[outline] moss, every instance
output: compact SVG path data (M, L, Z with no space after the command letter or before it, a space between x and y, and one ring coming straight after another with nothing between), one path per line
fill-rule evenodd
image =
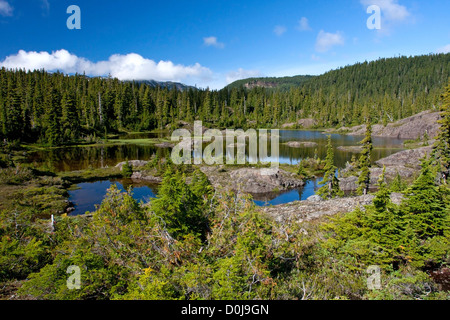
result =
M90 169L78 171L66 172L59 172L57 176L71 184L86 182L100 180L104 180L116 178L122 178L122 173L119 168L112 167L110 168L104 168Z

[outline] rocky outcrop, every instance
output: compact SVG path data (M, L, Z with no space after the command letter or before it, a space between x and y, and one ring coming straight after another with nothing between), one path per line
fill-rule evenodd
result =
M386 165L386 170L385 177L388 182L393 180L398 175L405 179L412 180L417 174L421 167L420 159L431 153L432 147L429 146L416 149L406 150L396 153L375 162L378 167L374 167L370 168L370 188L375 189L379 178L383 171L382 167ZM344 178L340 178L339 184L342 191L355 191L358 187L357 182L358 178L354 176ZM353 169L350 164L347 167L341 170L341 175L344 175Z
M202 167L201 169L208 177L212 184L216 187L228 188L236 191L239 190L242 192L252 194L264 194L268 193L288 190L304 186L305 182L303 180L295 178L295 175L279 169L268 169L248 168L232 169L226 170L222 168L214 167Z
M318 195L315 195L308 197L306 201L319 202L323 201L322 197L321 197Z
M422 139L426 132L430 139L436 136L440 125L436 122L441 118L439 112L424 111L424 112L418 114L398 121L394 123L391 123L386 126L377 124L372 127L372 136L381 137L387 137L405 139ZM336 131L339 133L345 133L349 135L364 135L366 129L365 125L361 125L350 128L343 127Z
M134 172L131 177L132 180L137 181L145 181L151 183L160 183L162 182L162 178L146 174L146 173L138 171L139 172Z
M417 170L421 168L420 166L421 164L420 159L426 155L430 155L432 149L431 145L426 147L419 148L417 149L405 150L391 155L385 158L376 161L376 164L381 167L384 165L387 167L404 167L413 168Z
M312 128L313 127L317 125L317 120L310 118L306 118L304 119L300 119L296 122L290 123L286 123L282 125L282 128L296 128L300 127L306 129Z
M373 203L374 195L369 194L364 196L344 198L339 198L323 201L298 201L286 204L270 207L263 207L260 209L271 217L279 222L291 221L293 220L299 222L311 220L326 216L334 215L340 213L350 212L354 210L358 207L362 209L365 205L369 205ZM403 197L400 193L392 193L391 198L392 202L396 204L400 204Z
M403 178L409 179L414 177L414 174L418 172L415 169L401 166L389 166L391 167L386 167L386 171L385 176L387 182L391 181L399 174ZM345 178L340 178L339 183L340 189L347 192L352 191L356 191L358 187L357 180L358 182L358 177L354 176L352 176ZM382 173L383 169L374 167L370 169L370 189L376 189L377 187L378 180Z
M139 160L129 160L128 163L135 168L145 166L148 162L149 161ZM125 160L124 162L122 162L118 163L115 167L120 169L121 171L123 166L126 162Z
M270 88L276 88L278 84L275 82L265 81L257 80L255 81L254 81L247 83L244 84L244 87L248 89L252 89L257 87Z
M306 148L317 147L318 145L317 143L313 142L305 142L293 141L289 141L291 142L287 142L286 145L292 148L300 148L304 147Z

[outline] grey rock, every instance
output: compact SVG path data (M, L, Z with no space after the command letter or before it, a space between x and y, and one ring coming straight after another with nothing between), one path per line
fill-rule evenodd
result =
M374 195L370 194L365 196L340 198L317 202L309 201L298 201L282 205L260 208L261 211L265 213L270 217L281 223L292 221L300 222L317 219L326 216L334 215L340 213L345 213L350 212L358 208L364 209L364 205L369 205L373 203ZM391 194L391 199L394 204L400 204L403 198L401 194L395 193Z
M437 135L439 129L439 125L436 121L440 119L440 112L435 112L425 111L418 114L398 121L394 123L391 123L385 126L377 124L372 127L372 136L387 137L407 139L422 139L425 133L431 138ZM365 124L350 128L341 128L341 130L350 130L349 135L364 135L366 129Z
M129 160L128 163L134 167L134 168L139 167L145 166L148 162L149 161L139 160ZM125 160L124 162L122 162L118 163L115 167L120 169L121 171L123 166L126 162Z
M202 167L201 169L208 177L212 184L216 187L222 187L251 194L262 194L287 190L296 188L306 185L303 180L294 178L291 174L283 170L275 169L242 168L233 170L232 168L226 171L218 169L220 167Z
M138 171L139 172L134 172L131 177L132 180L141 181L145 181L153 183L160 183L162 182L162 178L161 177L157 177L150 175L148 175L142 172Z
M308 196L307 201L314 202L319 202L323 201L322 197L321 197L317 195L314 195L309 197Z
M429 146L420 148L402 151L394 154L385 158L376 161L376 164L382 168L383 165L387 167L392 166L405 166L416 169L421 169L421 164L420 159L427 155L431 154L432 149L431 145Z

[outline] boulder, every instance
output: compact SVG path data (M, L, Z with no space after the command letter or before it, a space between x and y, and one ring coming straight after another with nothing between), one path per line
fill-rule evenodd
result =
M134 168L139 167L145 166L148 162L149 161L139 160L129 160L128 163L134 167ZM122 162L118 163L115 167L120 169L121 171L123 166L126 162L125 160L124 162Z

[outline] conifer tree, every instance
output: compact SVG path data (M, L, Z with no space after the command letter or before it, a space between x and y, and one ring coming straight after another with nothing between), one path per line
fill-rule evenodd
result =
M372 141L372 130L370 120L368 120L366 125L366 129L365 138L361 142L363 149L359 161L359 165L360 173L357 184L359 185L358 190L358 194L362 195L362 194L366 195L368 193L370 184L370 177L371 157L371 153L373 148Z
M72 93L65 93L61 102L62 106L62 116L61 121L63 137L65 141L69 141L77 139L79 137L80 131L77 112L76 109L75 100Z
M60 122L60 112L58 94L57 89L51 88L47 93L45 100L46 116L45 114L46 120L46 130L45 134L47 143L51 146L56 146L62 143L61 131Z
M11 139L22 139L23 124L23 120L21 114L21 97L18 89L14 80L11 80L10 84L8 88L8 95L6 105L6 136Z
M444 193L435 184L435 173L430 164L432 160L422 159L422 168L419 176L409 188L404 192L406 198L402 204L402 209L407 221L411 226L416 235L421 239L443 234L444 230L448 228L449 224L449 214L445 212L446 208Z
M440 125L440 127L436 142L433 148L433 156L437 162L440 167L440 171L443 182L445 185L447 183L450 173L450 80L449 83L445 90L445 92L442 96L441 118L438 122Z
M325 168L324 166L325 173L323 181L319 184L324 185L316 193L325 199L329 199L333 198L337 196L342 196L342 193L339 187L339 181L336 176L336 172L337 168L334 164L334 154L332 145L331 140L331 136L328 136L327 155L325 159Z
M123 163L122 169L122 173L124 177L129 178L131 177L133 173L133 170L132 165L128 162L128 158L124 164Z
M208 225L206 214L203 211L203 199L193 192L190 187L186 184L185 177L178 170L174 172L171 166L168 166L158 192L158 197L151 202L151 207L155 214L163 219L169 232L175 238L180 239L190 234L204 239ZM195 191L199 191L202 188L194 188Z

